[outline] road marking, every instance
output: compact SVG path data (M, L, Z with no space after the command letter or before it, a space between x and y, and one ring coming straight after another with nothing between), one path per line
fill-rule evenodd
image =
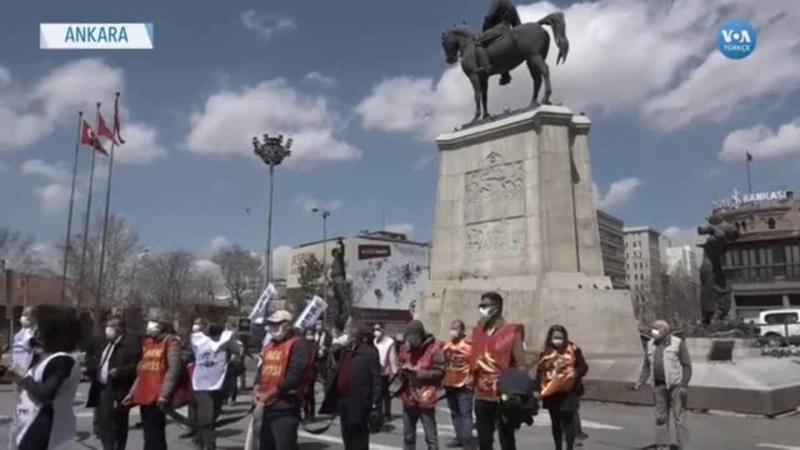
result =
M325 435L315 435L302 431L300 431L298 436L308 439L337 444L342 445L344 444L342 440L336 437ZM402 447L397 447L373 443L374 442L370 442L369 447L372 450L402 450Z
M581 422L582 427L588 429L601 430L620 431L625 429L623 427L582 419ZM543 410L535 417L533 426L540 427L550 427L551 423L549 415ZM450 413L448 408L439 407L438 410Z
M763 448L768 448L782 450L800 450L800 446L791 446L775 444L765 443L759 443L756 447Z

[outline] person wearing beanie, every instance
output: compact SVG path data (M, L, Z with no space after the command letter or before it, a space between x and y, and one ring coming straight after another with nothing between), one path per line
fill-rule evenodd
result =
M404 450L412 450L416 449L417 423L422 422L427 450L438 450L438 436L436 420L436 413L437 393L444 375L445 358L441 347L434 337L426 331L421 321L413 320L406 327L404 344L400 351L398 359L401 367L404 386L401 390L400 396L403 406L403 442Z

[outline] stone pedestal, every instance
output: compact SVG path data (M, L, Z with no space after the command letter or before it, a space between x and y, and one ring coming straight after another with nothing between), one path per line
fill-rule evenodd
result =
M612 289L610 281L603 273L596 212L593 200L587 138L591 123L584 115L576 115L564 106L545 106L444 135L437 139L441 157L431 268L430 292L418 307L420 319L438 336L444 336L451 320L458 318L468 323L476 323L479 297L485 291L496 290L505 298L505 316L511 321L525 324L528 348L540 348L548 326L558 323L567 327L573 339L589 354L608 353L642 353L629 292Z

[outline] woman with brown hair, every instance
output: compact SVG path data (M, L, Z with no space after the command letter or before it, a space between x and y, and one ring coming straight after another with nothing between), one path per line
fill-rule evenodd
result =
M536 373L536 396L541 399L543 408L548 410L551 420L551 428L556 450L561 450L566 439L566 450L573 450L575 444L576 432L575 413L579 407L580 398L583 393L582 379L588 371L588 366L579 347L569 340L567 329L560 325L554 325L548 331L544 347L540 355Z

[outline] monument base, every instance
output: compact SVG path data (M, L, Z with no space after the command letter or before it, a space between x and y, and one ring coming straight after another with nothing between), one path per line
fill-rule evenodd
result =
M548 327L559 323L569 330L570 339L579 344L587 355L635 355L643 352L628 290L612 290L609 278L602 276L590 276L579 273L549 272L538 276L499 277L490 279L469 279L449 281L431 280L431 291L418 307L418 316L430 331L439 336L446 336L452 320L460 319L469 324L475 324L479 318L478 307L481 294L488 291L496 291L504 297L504 315L508 321L524 325L526 330L525 343L529 350L536 351L542 347Z

